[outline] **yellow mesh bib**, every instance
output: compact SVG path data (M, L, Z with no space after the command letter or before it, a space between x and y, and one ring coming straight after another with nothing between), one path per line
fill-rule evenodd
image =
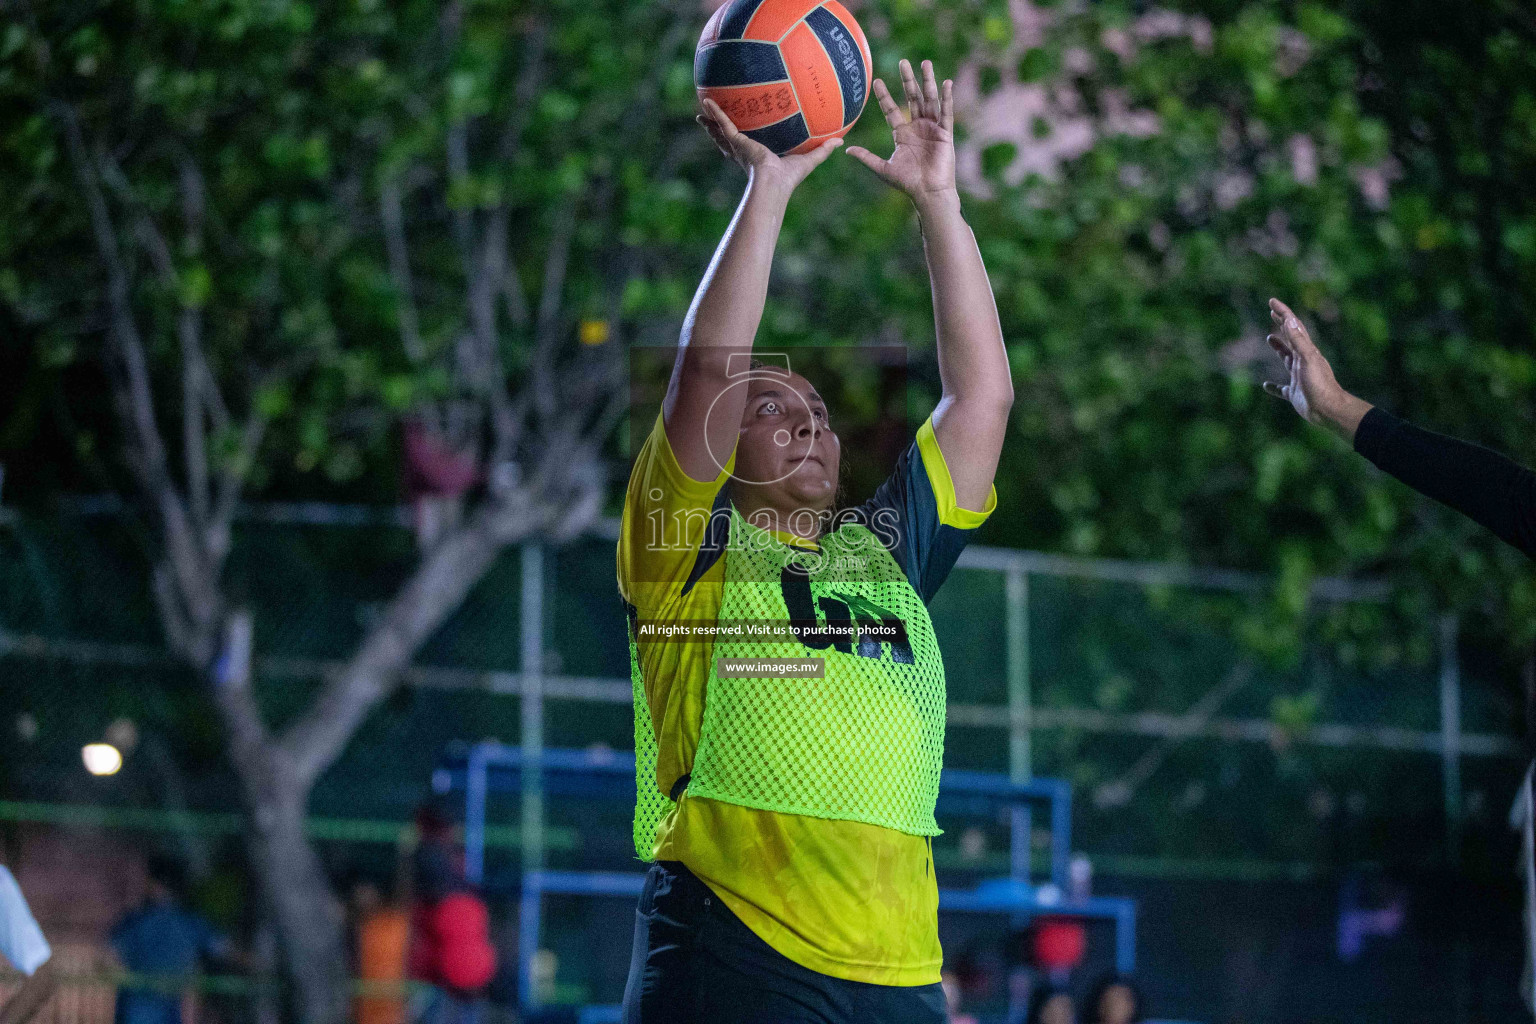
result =
M719 623L790 622L794 638L769 641L725 634L716 638L707 684L701 734L687 790L693 795L776 812L865 822L916 835L939 835L934 813L942 761L945 718L945 679L927 608L883 543L865 526L849 522L822 538L819 552L800 550L749 524L732 508ZM655 786L656 737L650 722L632 634L632 668L635 691L637 768L636 849L643 859L651 858L656 827L672 805ZM718 673L721 659L809 658L824 658L825 678L729 677Z

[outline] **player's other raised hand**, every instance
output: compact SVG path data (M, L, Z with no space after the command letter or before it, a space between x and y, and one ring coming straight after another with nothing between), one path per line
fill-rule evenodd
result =
M890 159L883 159L863 147L851 146L847 152L892 185L919 201L926 195L952 192L955 188L953 82L947 79L940 86L935 78L932 61L922 61L922 83L918 81L908 60L903 59L900 66L907 107L905 111L897 104L882 80L875 79L873 90L887 123L892 130L895 147Z

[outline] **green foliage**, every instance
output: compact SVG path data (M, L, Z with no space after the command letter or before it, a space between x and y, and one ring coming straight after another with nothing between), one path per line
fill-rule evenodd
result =
M988 541L1082 554L1182 561L1270 571L1277 582L1262 609L1182 609L1276 665L1295 667L1307 636L1323 636L1372 665L1422 661L1432 652L1355 608L1309 614L1305 596L1317 575L1383 574L1409 596L1392 613L1423 621L1432 605L1453 605L1510 649L1536 640L1536 586L1523 560L1453 514L1430 506L1262 393L1258 382L1278 372L1263 345L1266 298L1280 295L1306 316L1346 387L1414 420L1530 459L1536 437L1532 301L1536 287L1536 52L1528 25L1490 5L1227 0L1171 32L1144 30L1140 4L1049 4L1041 45L1020 46L1008 4L886 0L860 8L879 74L894 82L898 59L931 57L943 73L974 62L979 94L1046 87L1095 130L1094 144L1046 177L1010 177L1023 149L1053 142L1060 125L1040 116L977 153L983 181L966 206L994 283L1018 395ZM95 0L28 7L0 31L0 97L14 114L0 124L0 329L26 343L0 418L0 456L51 443L49 470L13 470L8 501L32 478L89 490L122 480L99 372L107 279L68 153L62 110L74 110L88 146L121 166L124 180L108 191L157 383L171 409L180 315L200 310L213 371L241 412L258 408L273 424L247 476L257 494L393 500L398 477L392 427L400 415L455 396L454 347L469 325L458 222L505 206L509 220L502 356L523 380L546 296L561 338L587 318L612 324L611 344L670 344L744 182L692 124L691 50L703 17L695 4L487 0L458 5L370 0ZM934 395L930 293L911 205L839 154L803 185L788 214L760 341L766 345L907 344L914 349L913 414L925 415ZM389 187L400 191L422 357L406 350L407 306L390 263L381 205ZM136 236L139 216L159 226L174 262L173 281L157 276ZM1309 690L1265 708L1288 728L1304 729L1315 710ZM1107 660L1088 696L1110 708L1127 700L1122 673ZM884 152L890 134L871 107L848 140ZM193 233L184 187L189 166L203 179L204 231ZM556 295L543 290L565 224L572 253ZM220 434L209 459L235 458L239 445ZM1152 118L1152 131L1127 130L1126 110ZM448 155L462 132L462 166Z

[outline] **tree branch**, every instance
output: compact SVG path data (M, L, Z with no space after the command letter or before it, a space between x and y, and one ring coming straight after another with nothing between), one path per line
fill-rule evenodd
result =
M245 421L236 455L223 467L218 484L217 495L207 526L207 545L215 560L221 560L229 551L232 520L242 493L246 475L254 464L267 427L267 418L254 408Z
M508 318L515 329L525 330L531 325L531 316L523 286L514 259L509 256L507 263L507 270L502 286Z
M518 492L520 499L483 505L468 523L443 537L392 599L345 669L327 683L307 713L285 731L278 742L306 786L311 783L338 757L361 722L398 685L399 675L419 648L460 605L493 564L501 548L530 535L542 524L534 506L521 499L526 492Z
M198 360L194 353L197 347L201 324L199 310L184 306L178 317L178 335L181 341L182 364L183 440L188 492L194 524L200 532L206 532L212 505L209 479L204 406Z
M252 691L254 625L251 613L245 609L237 609L226 618L220 638L218 658L209 668L214 697L230 737L229 753L247 784L266 775L264 768L270 756L270 736L262 719Z
M446 141L446 165L448 170L450 215L453 233L459 250L463 270L467 281L475 280L476 244L472 210L464 205L462 194L455 199L455 192L467 181L469 174L468 124L464 121L452 121L448 126ZM462 26L463 6L458 0L445 4L441 20L446 53L451 54L458 41Z
M523 133L535 107L534 100L544 81L544 57L547 39L547 27L541 21L531 27L524 41L524 57L513 92L510 114L505 122L498 146L498 161L501 166L511 168L521 150ZM505 261L507 269L500 283L509 319L515 328L526 329L530 323L530 313L525 293L514 260L509 256Z
M427 355L420 336L418 314L414 296L404 222L403 203L399 178L391 175L383 182L380 192L380 209L386 250L390 273L398 299L397 315L400 323L402 345L409 359L416 364L423 362Z
M495 307L496 290L504 277L507 251L508 215L505 206L494 209L486 219L485 230L479 244L479 254L474 262L473 275L468 281L467 302L471 330L479 348L475 369L480 378L472 382L478 391L485 392L500 365Z
M57 101L49 106L63 124L68 149L87 205L98 252L107 270L107 290L111 324L107 333L116 371L112 376L116 409L128 436L129 460L146 498L161 520L166 559L175 579L177 602L190 626L185 651L198 664L210 657L209 629L219 618L222 606L215 573L209 565L193 523L169 473L166 449L156 419L147 361L132 309L130 280L119 249L116 230L101 189L95 161L89 156L74 109Z
M496 316L496 295L507 276L509 210L503 205L493 210L488 218L475 271L477 276L470 282L469 295L470 318L477 347L474 388L488 406L492 436L492 449L489 465L496 467L508 462L513 456L520 433L522 417L519 406L513 405L507 387L507 371L501 355Z
M525 38L523 62L513 89L511 110L498 145L498 160L504 166L510 166L520 151L523 133L535 107L535 99L543 84L547 29L543 22L533 24Z
M555 415L558 399L554 383L554 353L559 341L559 322L564 284L576 222L576 200L573 196L561 208L556 218L545 260L545 272L542 286L530 380L534 406L542 420L549 420Z
M230 545L230 527L242 485L265 434L266 418L254 408L243 427L237 453L219 472L216 486L210 476L204 416L211 418L217 430L227 429L231 419L202 343L201 308L183 304L178 320L178 334L183 360L183 418L185 455L192 516L211 573L217 574ZM181 286L169 245L151 217L136 200L121 167L108 156L103 155L103 178L136 211L136 231L165 287L175 294ZM206 191L200 171L189 157L181 160L182 205L187 252L194 257L201 254Z

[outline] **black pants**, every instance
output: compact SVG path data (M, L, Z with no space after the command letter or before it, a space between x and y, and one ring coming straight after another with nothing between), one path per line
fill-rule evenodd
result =
M882 986L837 979L808 969L779 954L738 919L704 883L678 862L657 862L649 870L637 912L633 951L622 1016L624 1024L898 1024L942 1024L946 1019L945 1002L940 984L915 987Z

